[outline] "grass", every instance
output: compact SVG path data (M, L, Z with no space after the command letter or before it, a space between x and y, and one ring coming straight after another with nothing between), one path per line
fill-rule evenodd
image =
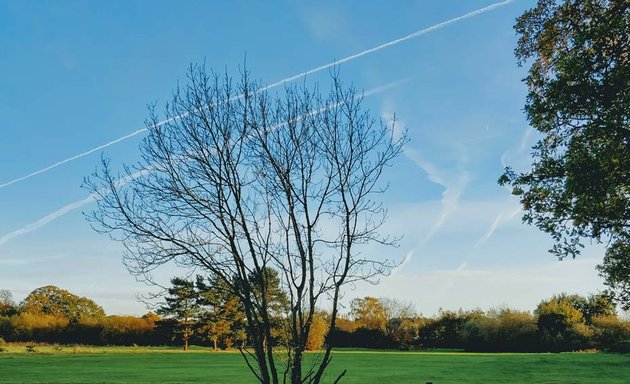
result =
M630 356L604 353L518 354L497 354L442 352L393 352L358 350L341 350L335 352L326 381L331 383L338 373L345 369L349 370L341 383L424 383L431 380L434 384L448 383L628 383L630 379ZM5 345L6 352L0 354L0 383L244 383L255 383L238 352L212 352L204 348L195 348L187 353L171 348L119 347L71 347L35 346L36 353L25 353L25 345Z

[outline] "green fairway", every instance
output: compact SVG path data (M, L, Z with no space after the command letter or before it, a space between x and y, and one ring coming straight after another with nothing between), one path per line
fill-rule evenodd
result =
M520 354L496 354L389 352L365 351L340 351L335 353L326 382L334 380L333 374L348 369L342 383L424 383L431 380L434 384L448 383L630 383L630 356L604 353ZM87 353L69 348L60 352L39 354L7 353L0 354L0 383L241 383L254 382L241 357L238 353L197 350L186 353L172 350L119 348L95 348Z

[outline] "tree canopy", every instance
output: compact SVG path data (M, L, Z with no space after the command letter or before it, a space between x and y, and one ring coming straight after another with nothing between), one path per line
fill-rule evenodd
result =
M68 291L54 286L50 285L35 289L20 303L20 312L58 316L64 317L71 322L76 322L82 319L97 318L101 318L105 316L103 308L88 298L75 295Z
M177 325L177 330L181 333L184 346L184 350L188 351L188 345L196 319L200 311L197 291L195 289L195 282L176 277L171 279L171 287L167 288L167 294L164 299L165 303L156 310L158 314L167 316L173 319Z
M586 238L607 244L607 252L600 269L607 283L626 307L630 306L630 175L630 2L626 0L539 0L536 6L519 17L515 26L519 39L515 53L520 65L531 64L525 81L529 90L525 110L530 125L541 133L541 138L533 148L533 161L530 171L518 173L508 167L498 182L511 185L513 194L519 196L525 212L524 221L550 233L555 242L552 252L561 258L578 256Z

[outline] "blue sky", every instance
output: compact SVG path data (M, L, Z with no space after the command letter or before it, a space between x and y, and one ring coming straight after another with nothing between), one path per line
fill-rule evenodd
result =
M190 63L205 61L208 67L236 74L245 56L253 76L269 84L389 42L491 5L493 1L421 0L395 2L335 2L331 1L233 2L160 1L68 2L5 1L0 4L0 181L0 272L0 289L10 289L18 300L37 287L52 284L95 299L109 313L140 314L147 311L135 295L151 289L129 275L121 262L121 245L93 232L81 214L95 205L82 202L88 195L80 182L95 169L103 152L116 165L136 161L142 133L18 182L7 183L142 129L148 103L164 103ZM364 100L375 116L390 120L394 114L409 131L411 142L385 176L392 184L385 198L390 217L383 231L404 236L398 249L367 249L403 261L402 266L378 285L349 286L345 299L363 295L390 296L414 303L418 311L432 315L440 308L451 309L506 305L531 310L541 299L562 292L592 293L604 288L594 268L603 255L601 247L588 247L579 259L560 262L546 252L552 243L546 234L521 224L518 202L495 182L506 163L523 170L528 165L530 149L537 137L523 115L525 68L517 68L513 54L516 41L512 26L516 17L535 3L530 0L516 0L347 61L340 66L342 78L367 91L378 90ZM306 76L306 82L327 81L326 70ZM158 273L165 280L177 271L166 268Z

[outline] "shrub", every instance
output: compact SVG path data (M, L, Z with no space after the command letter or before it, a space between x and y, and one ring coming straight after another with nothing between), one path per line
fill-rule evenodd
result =
M106 344L123 345L127 345L140 344L144 345L151 344L155 323L152 319L146 318L141 318L129 316L110 316L102 321L102 330L99 338Z
M593 340L596 346L601 349L608 349L626 340L630 340L630 322L621 320L615 316L597 316L592 319L591 327L593 334Z
M627 339L614 344L609 347L609 351L613 352L622 353L630 353L630 339Z
M11 317L10 322L16 340L28 340L44 342L54 342L62 338L65 330L69 323L68 319L59 316L27 313L20 313L19 315Z

